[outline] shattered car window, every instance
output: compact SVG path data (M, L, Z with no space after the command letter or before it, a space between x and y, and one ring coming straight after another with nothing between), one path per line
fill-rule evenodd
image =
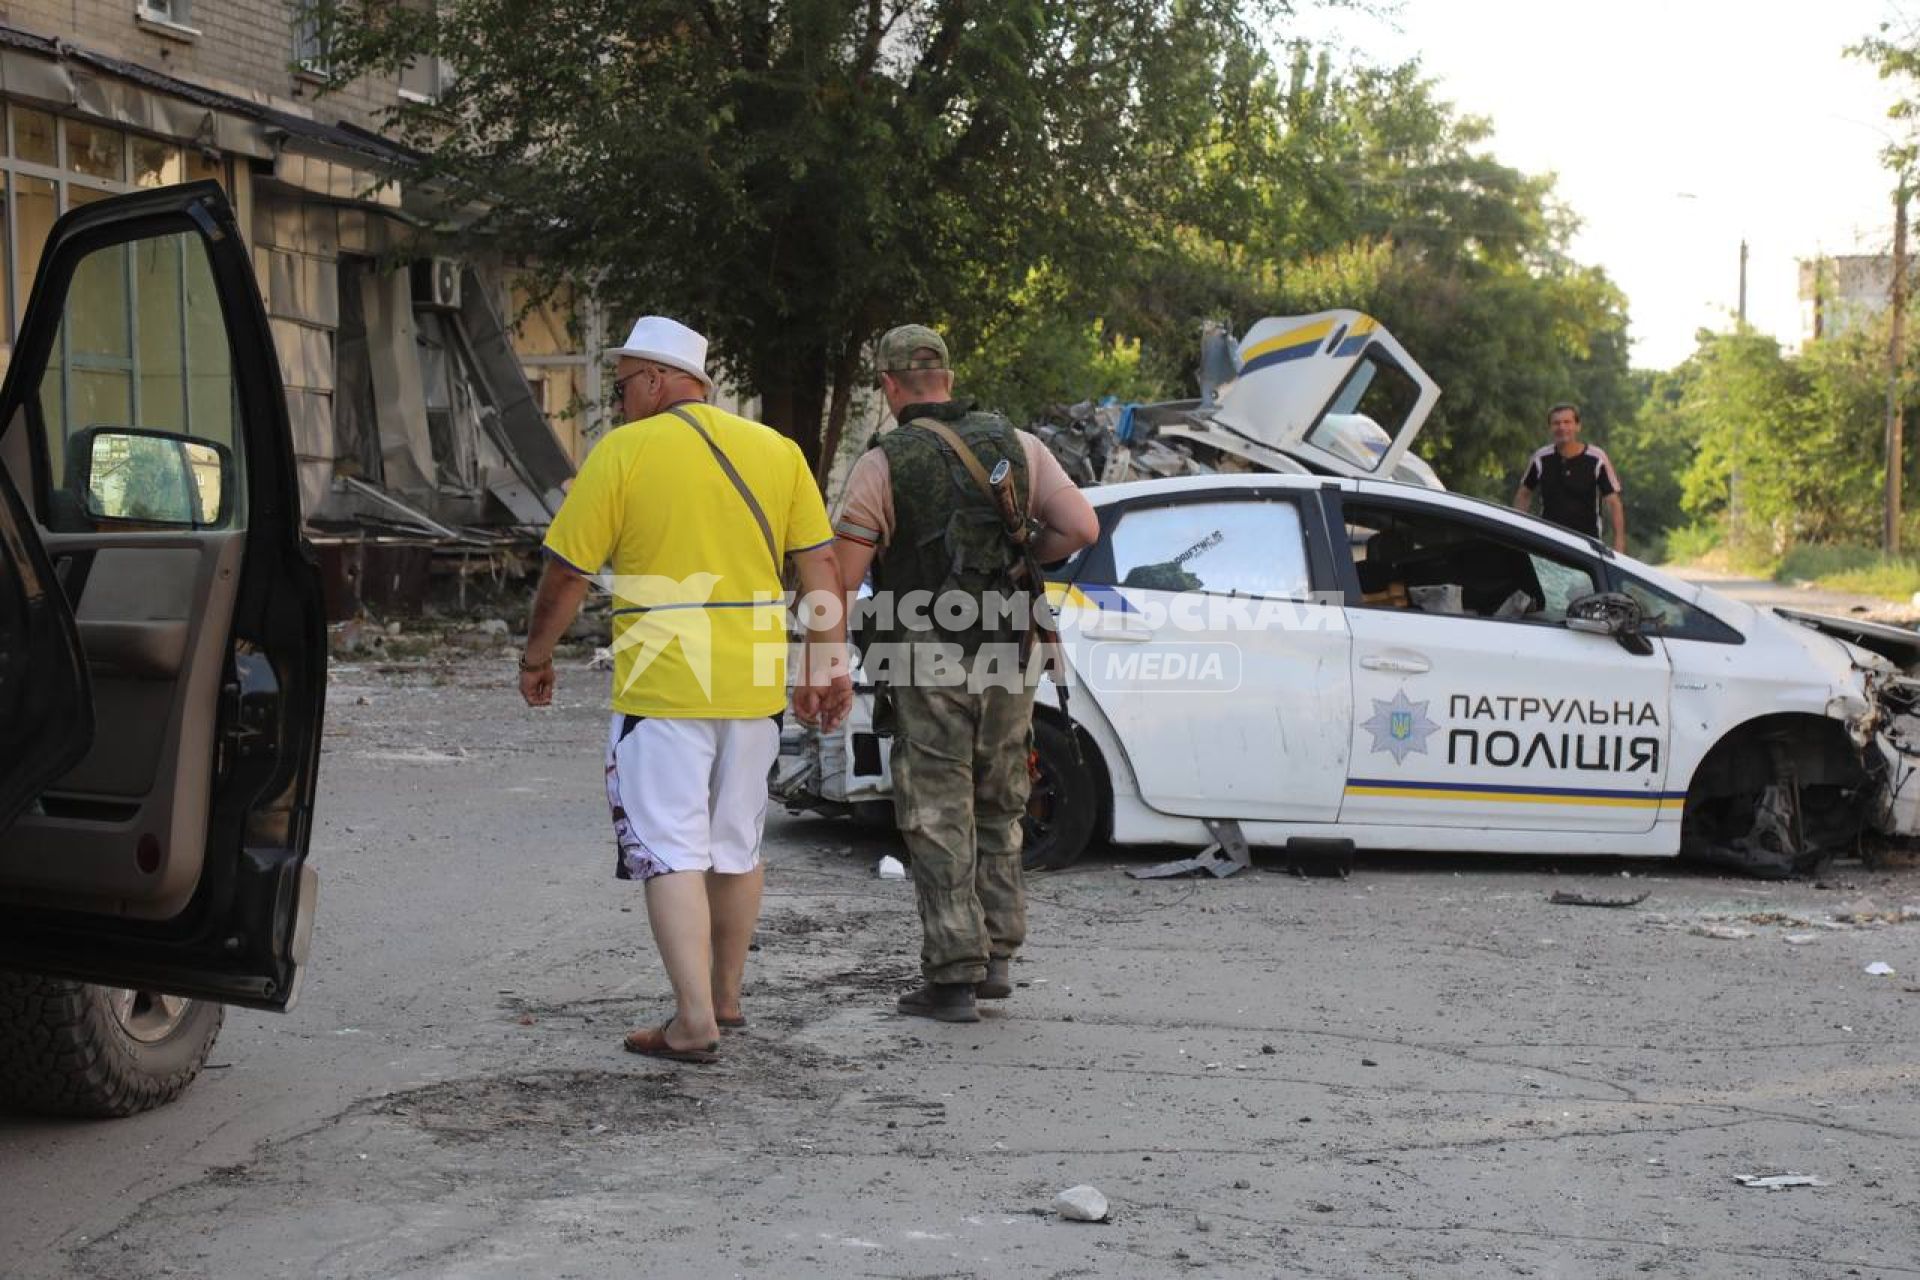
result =
M1112 534L1114 574L1117 585L1174 592L1199 591L1281 598L1306 598L1311 588L1298 511L1291 502L1263 500L1189 503L1129 510L1121 517Z

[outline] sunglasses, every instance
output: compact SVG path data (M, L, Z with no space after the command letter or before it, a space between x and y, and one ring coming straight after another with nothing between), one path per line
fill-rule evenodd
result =
M634 379L653 372L649 369L641 368L623 377L615 379L612 384L612 389L615 399L621 398L624 393L624 386Z

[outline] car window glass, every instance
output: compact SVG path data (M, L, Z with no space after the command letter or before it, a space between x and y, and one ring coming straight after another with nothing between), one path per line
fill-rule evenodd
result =
M1330 406L1308 435L1308 442L1365 470L1376 470L1419 400L1419 387L1407 373L1377 350L1368 350L1357 363Z
M1722 643L1737 642L1738 634L1725 624L1698 608L1650 584L1621 574L1620 589L1639 604L1644 618L1643 631L1668 638L1707 640Z
M1309 595L1310 581L1298 510L1290 501L1258 500L1194 502L1124 511L1111 535L1115 583L1122 586L1169 591L1202 591L1299 599Z
M1597 590L1592 572L1576 560L1490 530L1481 524L1403 508L1372 508L1356 504L1347 506L1348 536L1363 607L1397 608L1437 614L1529 622L1561 623L1570 602Z
M204 245L197 233L180 232L100 247L81 258L69 283L52 349L38 387L39 420L52 498L48 524L58 532L93 529L95 516L204 526L209 516L222 528L243 524L241 458L232 359L218 293Z

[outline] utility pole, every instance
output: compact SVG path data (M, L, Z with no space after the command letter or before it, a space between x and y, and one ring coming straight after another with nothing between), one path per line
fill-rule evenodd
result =
M1890 301L1892 310L1885 436L1885 506L1884 549L1891 556L1900 550L1901 494L1904 459L1902 410L1900 391L1905 312L1907 304L1907 245L1909 188L1903 178L1895 193L1895 223Z
M1744 237L1740 242L1739 254L1738 322L1740 329L1744 330L1747 323L1747 287L1749 247Z

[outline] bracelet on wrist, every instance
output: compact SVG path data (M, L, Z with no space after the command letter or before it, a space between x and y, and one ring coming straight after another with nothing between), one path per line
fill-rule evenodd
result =
M526 673L538 672L551 667L553 663L552 656L538 663L530 663L524 654L518 658L519 670Z

